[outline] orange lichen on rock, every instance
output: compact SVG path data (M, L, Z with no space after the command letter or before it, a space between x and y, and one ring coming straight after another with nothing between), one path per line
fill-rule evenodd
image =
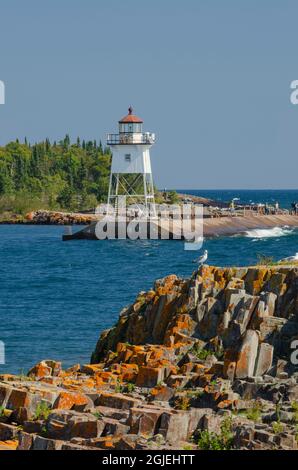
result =
M18 446L18 441L16 440L9 440L5 441L0 441L0 450L6 450L10 451L12 450L16 450Z
M174 276L157 280L152 291L139 293L134 304L123 309L116 326L102 333L92 357L92 365L77 365L62 371L60 362L43 360L29 371L29 377L1 374L0 379L0 405L3 409L0 421L0 449L6 448L59 450L112 449L119 450L184 448L190 438L201 431L220 434L232 410L245 410L233 417L231 447L253 449L260 448L297 449L294 428L288 419L294 411L290 407L298 398L293 366L286 358L290 355L289 345L292 339L297 337L297 300L298 268L271 266L236 268L221 268L203 266L187 281ZM282 434L273 432L271 419L276 411L277 400L285 418ZM257 408L261 414L260 427L245 416L250 408ZM191 445L198 448L194 441Z
M58 409L63 409L68 410L72 409L75 405L86 405L88 404L88 400L86 396L81 393L75 393L69 392L63 391L65 392L60 392L60 393L55 402L53 406L53 408Z

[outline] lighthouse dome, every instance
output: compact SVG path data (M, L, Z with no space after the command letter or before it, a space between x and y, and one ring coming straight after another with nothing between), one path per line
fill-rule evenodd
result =
M119 133L122 134L138 134L142 133L142 125L143 121L140 118L133 114L133 110L132 107L129 107L128 112L128 114L119 121Z
M141 119L137 116L133 114L133 108L131 107L129 107L128 112L128 114L119 121L119 124L124 123L143 123L143 120Z

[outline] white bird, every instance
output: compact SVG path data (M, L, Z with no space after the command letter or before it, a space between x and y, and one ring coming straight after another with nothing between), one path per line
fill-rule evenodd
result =
M196 262L200 265L199 266L204 264L208 258L208 250L205 250L202 256L201 255L197 261L193 261Z

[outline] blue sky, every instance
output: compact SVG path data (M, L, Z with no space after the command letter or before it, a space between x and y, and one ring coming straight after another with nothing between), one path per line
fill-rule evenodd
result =
M290 104L290 82L298 78L298 2L294 0L125 0L0 0L0 79L6 84L6 104L0 107L0 146L12 139L26 137L33 142L46 137L59 140L68 132L73 140L78 136L105 140L105 133L116 131L118 119L125 114L130 104L143 119L146 130L156 132L158 140L151 152L155 182L159 187L194 188L297 188L298 106Z

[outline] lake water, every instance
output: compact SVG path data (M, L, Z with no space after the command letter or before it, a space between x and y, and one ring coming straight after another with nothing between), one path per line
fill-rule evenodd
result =
M21 373L43 358L62 360L64 367L78 362L87 363L101 331L113 325L123 307L133 301L139 291L149 289L157 278L173 273L188 277L196 267L192 260L198 256L198 252L184 251L182 241L92 241L80 240L69 242L61 242L64 227L50 226L0 225L0 340L4 341L6 352L6 365L0 365L0 372ZM209 263L219 265L243 265L255 263L259 254L279 259L298 253L298 232L287 228L265 231L257 230L241 236L205 240L203 249L207 248L209 252ZM249 197L256 202L270 202L267 192L255 192L248 194L240 191L218 192L198 191L204 196L227 200L233 197ZM271 197L285 206L294 200L298 200L298 191L292 192L270 192Z

